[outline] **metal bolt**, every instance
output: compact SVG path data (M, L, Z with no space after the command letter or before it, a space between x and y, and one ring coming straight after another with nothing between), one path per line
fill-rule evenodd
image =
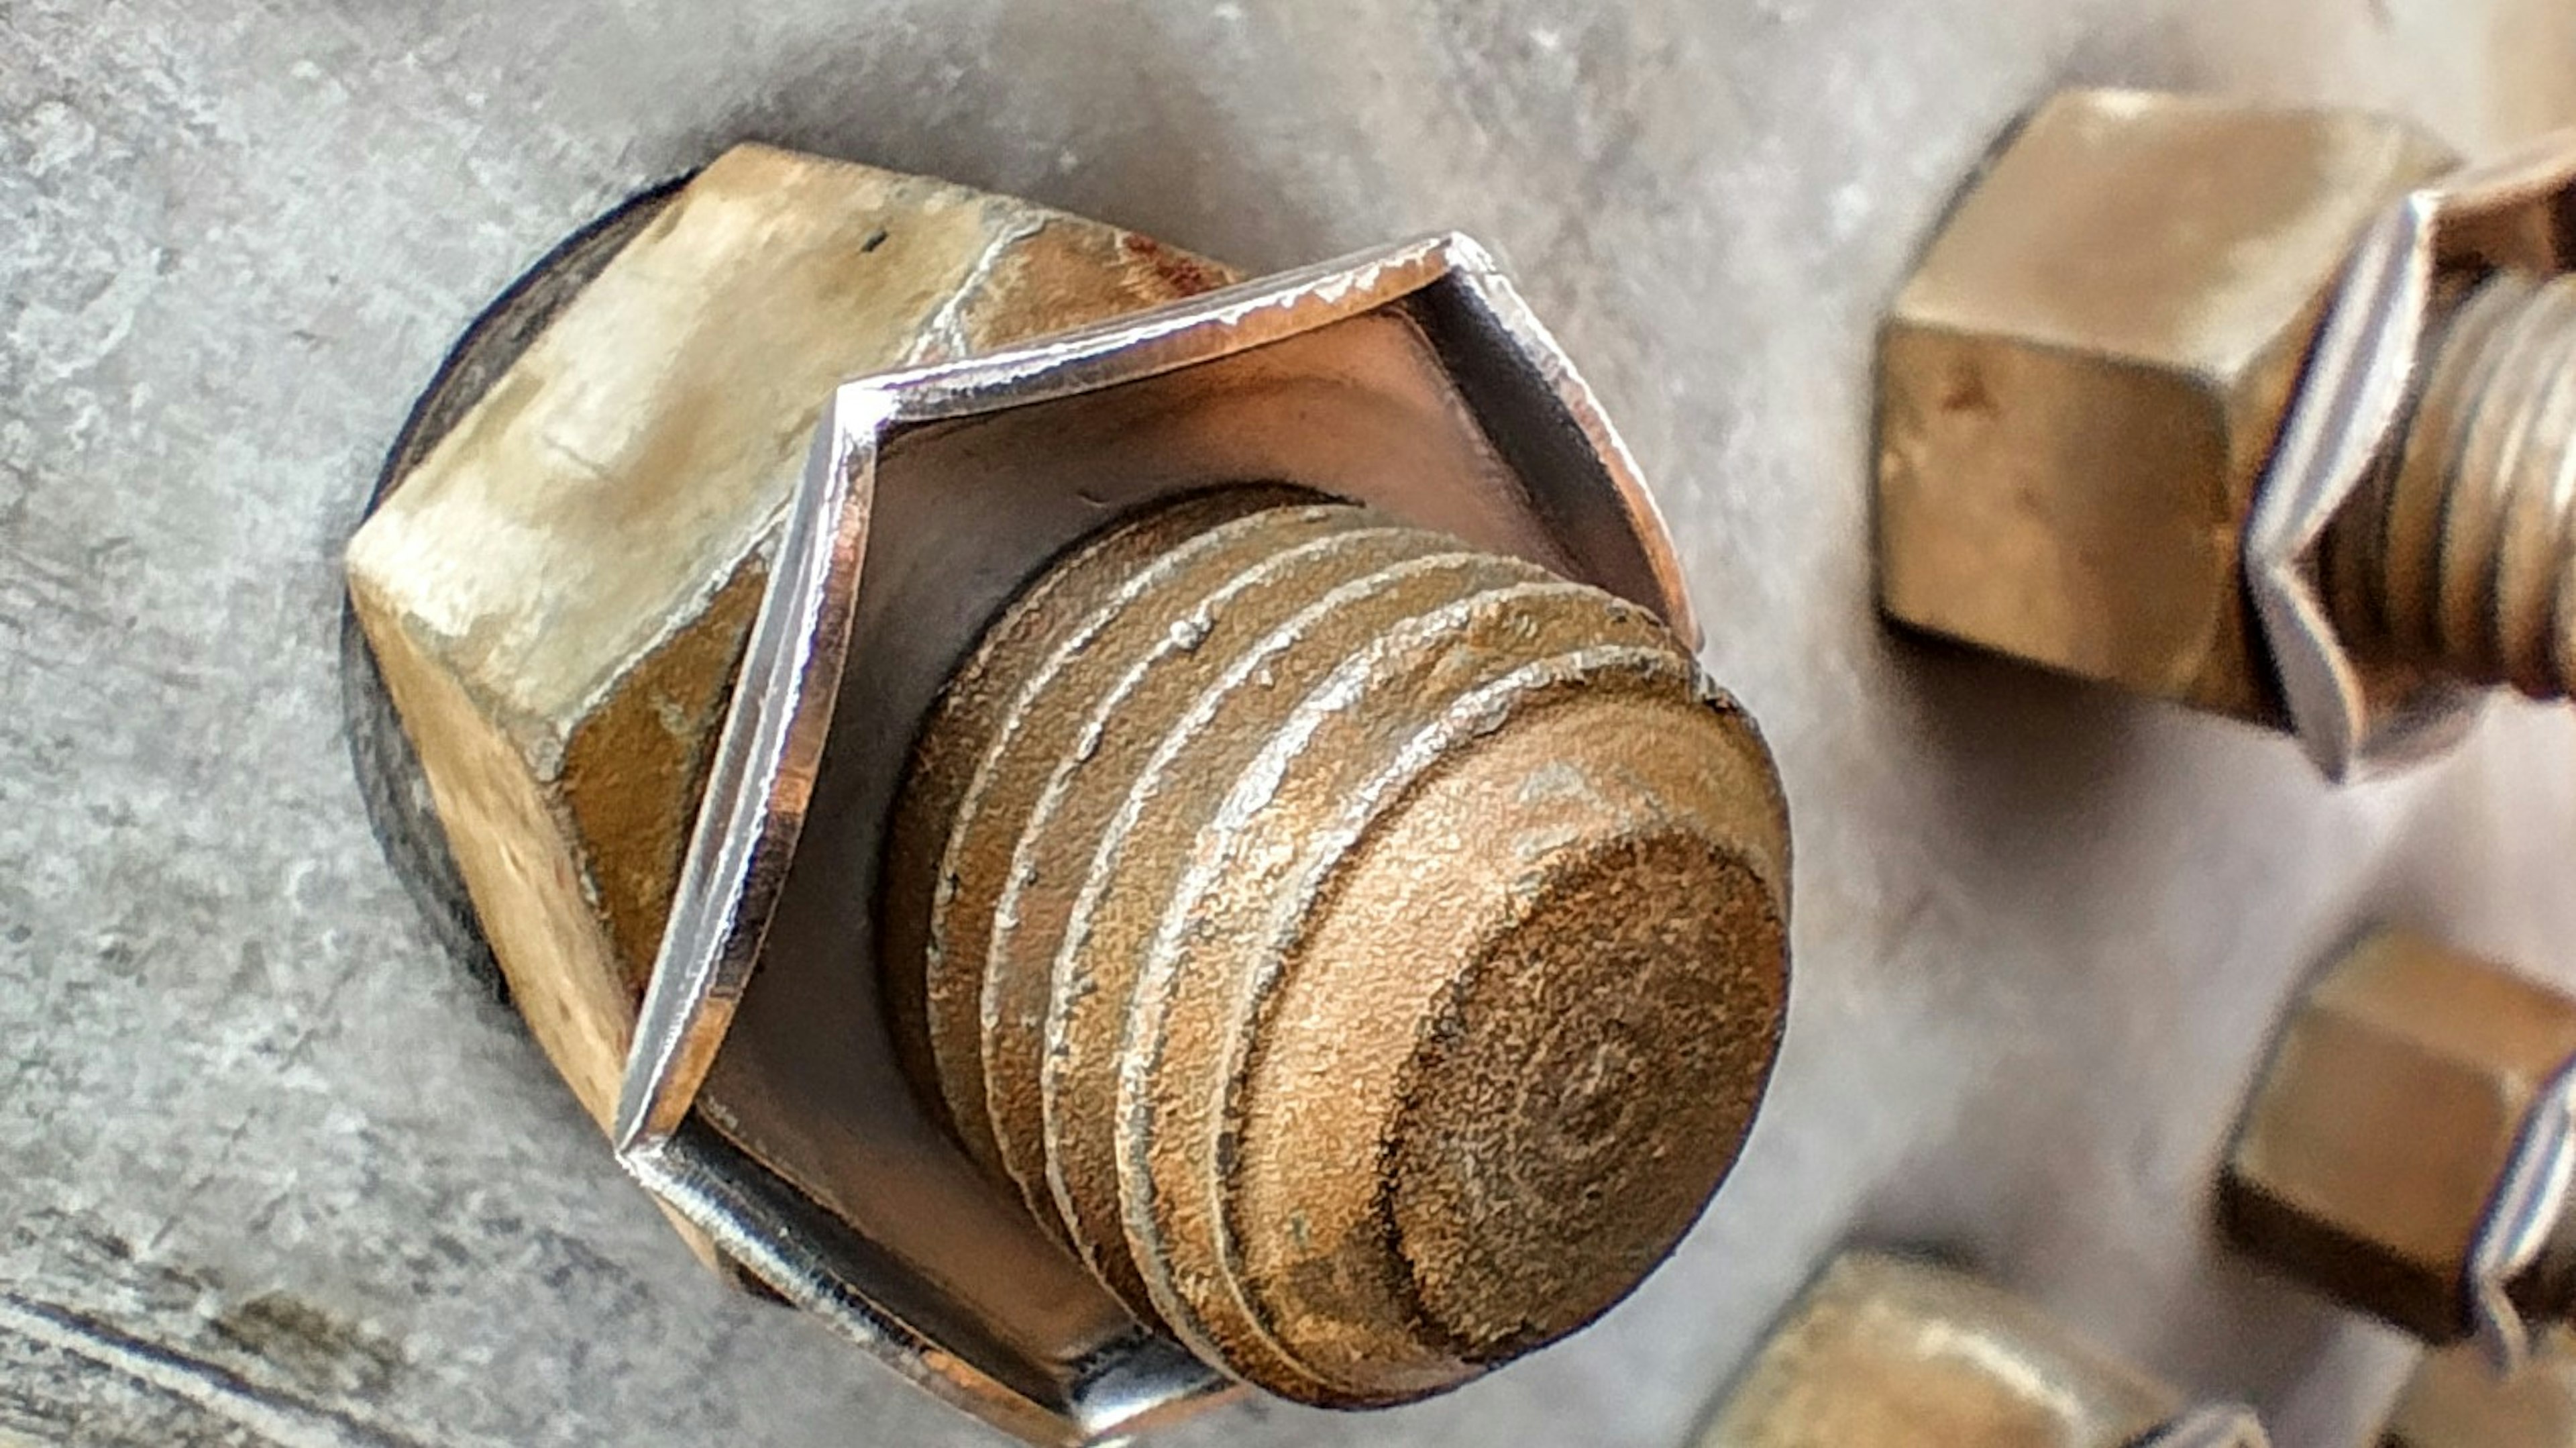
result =
M451 843L476 916L536 1036L636 1175L710 1260L805 1309L910 1380L1034 1443L1118 1441L1224 1395L1213 1364L1321 1401L1380 1402L1431 1390L1578 1322L1651 1266L1732 1156L1777 1038L1787 849L1775 780L1748 723L1689 671L1697 633L1670 538L1595 399L1489 257L1464 236L1423 237L1252 282L1141 235L929 179L748 146L578 236L479 321L423 403L348 558L353 605L438 809L411 831ZM1277 848L1318 865L1276 951L1243 934L1268 923L1244 852ZM1227 667L1296 619L1126 818L1133 784ZM1160 970L1152 1082L1228 1083L1222 1101L1124 1080L1140 969ZM1219 758L1277 764L1281 803L1218 830ZM1084 927L1082 1032L1054 1047L1055 936ZM1683 985L1601 1005L1599 971L1669 966ZM1283 691L1320 661L1354 690L1348 718ZM1159 909L1189 889L1194 921L1244 937L1158 944ZM1318 1104L1295 1082L1322 1044L1355 1091ZM1203 992L1215 980L1276 986L1249 1026ZM1450 890L1430 908L1360 904L1421 881ZM1317 1225L1357 1209L1396 1224L1335 1240ZM1659 901L1680 895L1586 935L1586 909ZM888 960L910 1063L889 1059ZM1565 1063L1506 1081L1487 1052ZM1089 1205L1079 1231L1054 1206L1058 1176ZM1492 1142L1521 1112L1556 1135ZM1216 851L1204 879L1176 872L1203 840ZM1189 1194L1206 1162L1226 1166L1224 1189ZM1700 818L1714 790L1739 836ZM1374 1283L1383 1300L1327 1318Z
M2044 105L1974 180L1889 313L1880 351L1879 536L1882 604L1895 620L2062 670L2295 732L2329 774L2418 754L2453 735L2475 686L2507 682L2537 697L2563 697L2576 677L2576 537L2576 293L2549 278L2576 266L2576 137L2499 168L2470 169L2409 126L2387 118L2115 91L2075 91Z
M2576 1145L2569 1072L2576 1063L2576 1000L2474 957L2407 933L2374 935L2333 965L2313 986L2282 1033L2231 1150L2221 1196L2228 1225L2241 1244L2323 1291L2436 1343L2479 1337L2504 1362L2521 1356L2531 1326L2576 1316L2576 1202L2563 1164Z
M2267 1437L2249 1409L2227 1404L2193 1404L2177 1389L2087 1344L2030 1302L1967 1274L1909 1258L1852 1250L1837 1258L1776 1323L1697 1439L1697 1448L1992 1448L2002 1445L2050 1445L2054 1448L2263 1448Z
M2549 279L2502 271L2483 281L2452 311L2425 363L2424 389L2389 463L2334 518L2322 558L2333 616L2355 648L2376 658L2482 684L2509 684L2536 699L2565 698L2576 686L2576 504L2576 277Z
M1579 1328L1634 1288L1692 1223L1739 1151L1778 1044L1785 993L1786 817L1775 774L1755 728L1653 616L1598 590L1358 507L1246 486L1199 494L1110 527L1048 568L990 625L924 725L894 817L880 902L888 994L914 1084L978 1164L1130 1307L1227 1371L1292 1398L1339 1407L1402 1401L1438 1391Z

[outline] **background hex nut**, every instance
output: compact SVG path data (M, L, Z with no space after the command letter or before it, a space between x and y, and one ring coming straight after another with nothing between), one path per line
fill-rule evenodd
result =
M2230 1229L2247 1247L2320 1290L2434 1342L2462 1340L2480 1327L2472 1262L2537 1110L2576 1054L2576 1001L2481 960L2412 935L2385 932L2365 942L2324 974L2287 1025L2244 1119L2224 1179L2222 1201ZM2528 1303L2524 1309L2555 1315L2551 1303ZM2532 1276L2555 1273L2547 1253ZM2519 1298L2533 1283L2512 1283Z
M2268 1439L2250 1411L2230 1404L2192 1404L2181 1391L2085 1342L2033 1303L1961 1271L1910 1258L1853 1249L1836 1258L1779 1318L1701 1432L1696 1448L2170 1448L2263 1448Z
M2576 1448L2576 1345L2562 1332L2553 1336L2518 1373L2500 1374L2486 1354L2469 1345L2428 1353L2416 1367L2382 1429L2378 1448Z
M2455 164L2450 153L2403 122L2355 113L2269 110L2181 97L2078 90L2041 107L1969 188L1890 312L1880 342L1879 557L1883 606L1896 620L2068 672L2243 717L2278 722L2282 706L2246 604L2241 536L2309 347L2360 232L2394 200Z

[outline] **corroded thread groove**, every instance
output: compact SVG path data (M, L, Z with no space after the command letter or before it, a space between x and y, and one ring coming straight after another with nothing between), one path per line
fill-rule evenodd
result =
M1566 1334L1623 1296L1667 1253L1733 1162L1776 1050L1785 992L1786 816L1766 749L1658 620L1600 591L1357 508L1246 496L1152 511L1071 552L997 618L927 722L895 816L880 904L894 1026L916 1087L978 1164L1135 1311L1222 1369L1288 1397L1345 1408L1418 1399Z
M2564 697L2576 688L2576 276L2543 279L2505 271L2488 278L2455 309L2433 354L2404 441L2388 468L2337 518L2326 552L2326 592L2338 626L2364 651L2475 683L2508 683L2536 699Z

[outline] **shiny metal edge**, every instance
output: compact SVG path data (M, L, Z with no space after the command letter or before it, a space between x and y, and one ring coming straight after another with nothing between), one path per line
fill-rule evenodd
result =
M1261 278L1053 336L1023 348L860 380L847 385L888 399L887 426L920 423L1043 401L1150 377L1304 333L1448 282L1474 310L1479 321L1510 342L1605 472L1623 522L1644 549L1666 622L1696 652L1703 640L1668 527L1629 450L1573 362L1487 249L1463 234L1446 232L1359 252L1341 259Z
M2404 765L2450 748L2474 722L2487 691L2435 685L2395 714L2381 711L2328 615L2315 580L2314 554L2329 522L2396 442L2414 387L2430 316L2444 223L2460 213L2529 204L2576 186L2576 131L2561 131L2495 163L2464 168L2395 202L2362 237L2336 291L2273 457L2260 481L2245 533L2245 573L2265 643L2272 652L2294 731L2317 769L2333 780Z
M686 1121L671 1137L621 1158L628 1171L652 1194L706 1230L720 1250L799 1308L813 1313L909 1381L1027 1443L1055 1448L1097 1448L1159 1425L1235 1391L1174 1345L1143 1336L1102 1357L1067 1412L1016 1390L871 1301L863 1284L841 1269L834 1252L808 1249L837 1229L826 1214L784 1183L750 1163L713 1131Z
M2252 1410L2240 1404L2226 1403L2197 1406L2135 1441L2129 1448L2269 1448L2271 1439Z
M844 386L825 408L796 491L731 700L628 1058L612 1144L621 1157L653 1147L675 1131L705 1073L757 958L771 909L802 830L844 663L870 513L876 443L892 410L883 394Z
M2534 1324L2527 1321L2510 1294L2511 1284L2538 1259L2576 1197L2576 1060L2563 1065L2534 1098L2488 1208L2470 1244L2465 1281L2473 1323L2473 1337L2501 1377L2518 1373L2534 1350Z

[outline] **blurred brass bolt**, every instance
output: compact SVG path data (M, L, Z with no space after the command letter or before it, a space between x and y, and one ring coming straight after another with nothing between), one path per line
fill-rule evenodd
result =
M2413 935L2389 931L2367 940L2323 974L2288 1021L2247 1110L2226 1169L2221 1199L2231 1231L2244 1246L2330 1295L2438 1344L2482 1335L2508 1359L2518 1355L2529 1323L2563 1322L2576 1308L2576 1220L2557 1159L2568 1148L2567 1073L2576 1056L2576 1000L2487 962Z
M2382 1430L2379 1448L2576 1448L2576 1347L2563 1332L2552 1332L2518 1371L2501 1374L2486 1354L2466 1345L2428 1353L2415 1368Z
M2404 123L2355 112L2289 110L2134 92L2075 91L2044 105L1974 180L1889 313L1881 340L1878 489L1882 604L1895 620L2086 677L2301 733L2319 764L2340 775L2361 757L2423 747L2472 686L2508 683L2538 698L2565 697L2576 669L2576 283L2553 279L2576 261L2576 139L2506 179L2459 170L2452 154Z
M924 726L894 821L881 901L889 998L914 1084L974 1159L1123 1300L1225 1370L1285 1396L1336 1407L1391 1403L1431 1394L1575 1330L1632 1290L1692 1223L1741 1148L1779 1041L1786 983L1787 821L1775 774L1755 728L1654 617L1601 591L1355 507L1246 486L1200 494L1112 526L1053 565L992 623Z
M1779 1319L1701 1431L1695 1448L2263 1448L2268 1439L2250 1411L2229 1404L2192 1405L2181 1391L2088 1344L2029 1301L1965 1273L1905 1257L1853 1250L1838 1257Z

